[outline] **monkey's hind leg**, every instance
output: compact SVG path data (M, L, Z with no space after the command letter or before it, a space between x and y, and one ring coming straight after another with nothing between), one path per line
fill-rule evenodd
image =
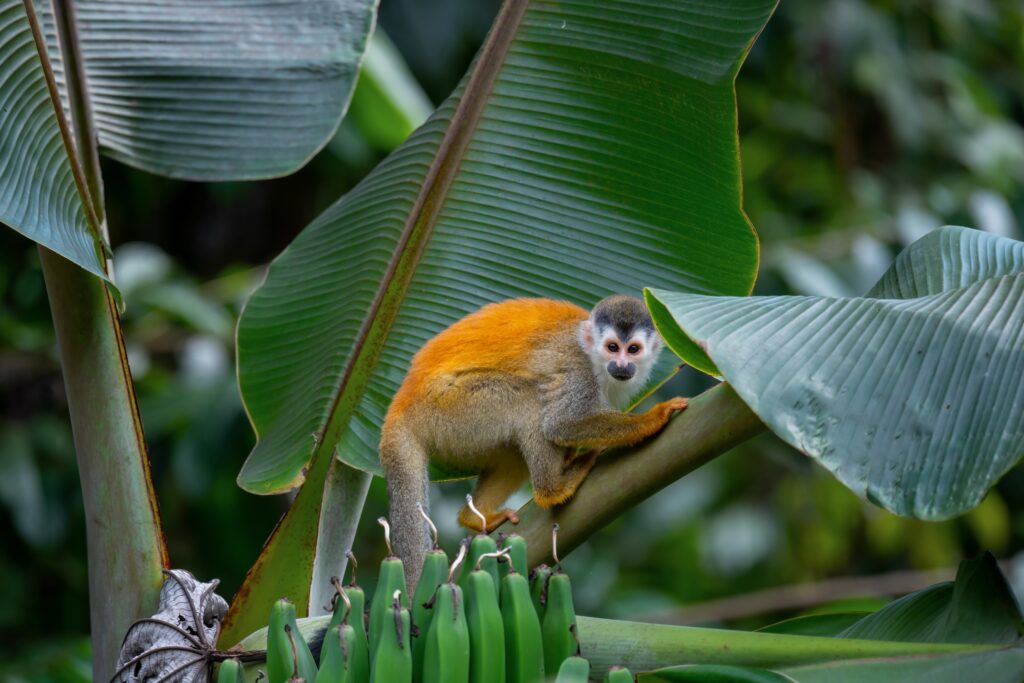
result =
M597 461L599 450L594 450L571 457L564 448L550 442L537 434L531 437L522 444L523 454L529 469L534 491L533 498L539 506L547 508L564 503L571 498Z
M526 481L528 474L525 464L518 454L508 454L495 458L495 462L479 475L473 494L474 504L486 518L486 531L491 531L506 520L517 524L519 520L514 510L503 507L507 499ZM462 526L479 533L483 531L480 518L465 505L460 511L458 521Z

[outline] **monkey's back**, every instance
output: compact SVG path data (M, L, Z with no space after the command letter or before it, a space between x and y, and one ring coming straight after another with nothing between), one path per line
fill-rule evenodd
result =
M564 345L575 339L580 322L588 318L589 311L569 302L535 298L522 298L489 304L459 320L430 340L414 357L404 382L395 396L389 413L402 413L419 397L434 393L431 388L445 385L457 376L496 374L533 381L545 374L543 368L536 367L530 360L550 344Z

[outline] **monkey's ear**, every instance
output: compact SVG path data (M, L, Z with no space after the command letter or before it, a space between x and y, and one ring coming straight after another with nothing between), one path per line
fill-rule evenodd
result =
M665 345L663 338L655 331L650 334L648 338L648 348L650 349L651 355L655 356L658 355Z
M592 351L594 343L593 325L590 319L588 319L581 322L578 329L578 339L581 346L585 352L589 353Z

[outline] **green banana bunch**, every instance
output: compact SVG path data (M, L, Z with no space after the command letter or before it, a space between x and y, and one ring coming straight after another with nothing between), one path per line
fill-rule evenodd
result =
M351 656L354 650L355 635L353 627L344 622L336 626L330 627L325 633L319 670L314 683L353 683L354 679L352 669Z
M500 549L507 550L512 563L517 567L520 567L523 572L526 572L527 564L527 546L526 541L520 534L513 533L503 537L499 545ZM509 566L508 562L498 562L499 574L499 580L507 574Z
M611 667L607 672L603 681L603 683L634 683L634 679L633 675L628 668L616 665Z
M552 573L550 567L544 563L534 568L529 574L530 582L530 592L532 601L539 620L543 621L546 609L547 599L548 580Z
M588 660L577 655L565 659L559 668L555 683L585 683L589 680L590 666Z
M494 583L490 574L478 568L469 574L465 591L466 614L470 645L469 662L469 683L505 683L505 657L504 630L500 608L494 593ZM495 560L509 553L507 549L494 553Z
M540 622L530 596L529 584L524 576L517 572L515 565L510 563L509 572L501 581L500 592L500 604L504 634L507 683L536 683L544 680L544 663L541 628Z
M437 587L433 603L433 616L426 638L422 675L423 683L469 683L470 638L466 618L462 590L454 581L455 572L466 556L466 546L462 545L458 556L451 566L446 582Z
M381 516L377 521L385 528L385 540L388 550L388 554L381 563L378 578L378 583L371 602L369 612L369 654L371 662L375 662L377 649L384 636L385 630L390 631L391 607L391 596L397 591L406 596L405 576L403 562L393 555L390 542L390 530L387 520Z
M368 683L370 674L369 648L366 628L365 595L363 591L359 586L350 584L346 589L352 605L352 611L348 622L352 627L354 636L352 653L350 659L352 666L352 683Z
M475 506L471 495L467 494L466 498L467 504L474 513L482 519L482 532L474 536L470 543L468 560L463 569L458 582L460 587L465 591L469 575L477 565L483 555L491 556L481 565L481 569L491 574L495 588L495 598L499 598L498 589L500 578L498 571L497 561L493 555L497 550L497 545L494 539L487 535L486 519Z
M266 663L268 683L284 683L292 678L294 672L306 681L314 681L317 673L316 663L297 626L294 606L288 599L280 599L272 606L267 637L267 656Z
M381 636L374 656L371 683L411 683L413 666L410 639L411 621L409 611L401 605L401 591L396 589L393 594L393 599L388 612L389 621L381 631Z
M542 633L544 645L544 662L546 671L558 671L563 661L577 653L578 645L575 632L576 624L570 577L561 570L557 554L557 534L559 526L556 522L552 529L552 552L556 565L555 571L550 575L547 584L545 613L542 622Z
M230 659L222 662L219 667L217 683L243 683L243 671L241 665L237 660Z
M422 680L423 663L428 633L433 614L437 611L426 606L431 602L437 589L449 574L448 556L438 545L438 536L436 528L424 511L421 504L417 503L417 509L427 522L433 533L433 548L426 553L422 571L416 587L412 603L412 620L416 630L413 640L414 677L417 682Z

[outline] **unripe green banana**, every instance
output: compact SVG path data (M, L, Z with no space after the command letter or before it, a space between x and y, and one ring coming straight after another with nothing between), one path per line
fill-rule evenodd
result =
M437 589L446 579L449 573L448 557L438 544L437 529L418 502L417 509L432 530L433 538L433 548L425 554L423 568L415 590L411 607L412 619L416 631L412 640L414 665L414 681L422 681L423 662L429 628L435 610L426 606L433 598Z
M546 607L542 625L545 671L558 671L562 662L576 653L577 645L574 635L576 620L573 603L571 583L568 575L558 570L550 576L548 583Z
M353 628L353 645L350 659L352 672L351 683L369 683L370 671L369 649L366 628L365 595L361 587L354 585L349 585L345 589L350 599L352 606L348 624Z
M321 654L320 666L314 683L353 683L351 660L350 659L353 652L355 636L353 627L344 622L336 626L330 627L325 633Z
M574 644L574 653L562 661L558 669L558 674L554 683L585 683L589 680L590 666L589 661L582 657L575 618L573 614L573 622L568 629ZM558 560L554 537L559 527L555 523L553 537L553 555L557 564ZM551 601L548 606L547 617L550 618L556 606L555 602ZM552 576L552 580L557 576L566 576L560 572L560 566L556 564L559 573Z
M377 520L385 529L385 539L388 549L388 556L381 562L377 585L369 608L369 653L371 662L376 662L376 651L385 629L392 630L392 625L388 625L392 618L391 609L392 597L395 591L400 591L402 596L407 595L403 562L392 554L390 542L390 531L386 520L382 517Z
M316 663L298 628L296 621L294 605L287 599L277 600L272 608L267 635L267 658L266 663L268 683L284 683L290 680L297 668L299 677L307 681L314 681L317 673Z
M549 566L545 564L541 564L534 568L529 574L531 599L539 620L543 621L545 615L547 599L547 584L552 572Z
M469 575L465 591L467 624L469 631L470 652L469 661L469 683L505 683L505 660L504 629L498 601L495 597L493 580L490 574L481 570L475 570Z
M537 615L530 597L529 585L525 577L512 567L509 573L501 580L500 601L504 634L506 666L506 683L536 683L544 680L544 663L541 628Z
M358 611L353 612L354 606L347 590L341 586L340 580L336 577L331 578L336 591L331 622L326 631L320 657L320 669L317 675L316 683L368 683L369 671L366 648L362 609L363 597L361 589L355 588L359 603ZM358 630L348 623L350 618L355 620L359 626ZM353 581L355 573L355 560L349 551L353 566Z
M475 535L472 539L469 546L469 556L464 566L458 582L465 593L469 573L472 572L483 555L491 555L497 551L496 541L487 535L486 518L476 509L471 495L466 495L467 504L474 513L481 518L482 533ZM479 567L491 574L495 587L495 595L497 599L500 578L496 558L492 556L486 559Z
M346 552L352 570L351 581L349 585L342 587L337 577L332 577L331 581L337 591L332 613L332 618L327 629L341 625L348 609L347 622L353 629L353 646L349 658L351 670L350 681L354 683L369 683L370 665L366 628L365 595L363 589L356 584L357 560L350 550ZM347 598L347 608L342 596ZM321 662L323 656L321 651Z
M467 543L461 543L457 557L450 566L445 582L438 586L430 602L433 613L425 639L423 667L420 673L423 683L447 683L451 681L463 683L468 682L469 658L469 637L461 589L453 581L467 553Z
M371 683L411 683L413 666L410 639L411 621L409 611L401 605L401 591L395 590L391 605L388 611L389 622L381 632L381 637L373 659Z
M359 598L363 598L362 589L355 585L355 580L357 565L355 557L349 549L346 554L352 567L352 580L349 586L342 586L340 577L332 576L330 581L335 590L331 604L325 607L330 610L332 617L326 630L339 625L346 616L350 618L359 610L354 609L355 591L360 594ZM343 594L346 598L342 599Z
M602 683L635 683L633 674L627 668L615 665L611 667L607 672L605 677Z
M526 540L520 535L515 532L504 537L500 545L500 549L506 549L513 565L521 572L527 574L527 547ZM507 574L509 565L507 562L498 562L499 576L499 580Z
M481 535L475 535L469 545L469 555L458 582L465 592L469 575L478 562L480 562L480 568L492 576L495 588L495 597L498 598L498 589L500 578L497 563L494 554L497 549L496 541L489 536Z
M555 683L585 683L589 680L590 666L588 660L578 656L572 656L565 659L559 668Z
M230 659L222 662L219 666L217 679L217 683L243 683L243 672L241 664L236 660Z
M458 584L446 582L438 586L433 607L434 613L427 636L422 675L423 683L467 683L469 676L470 643L462 591Z

